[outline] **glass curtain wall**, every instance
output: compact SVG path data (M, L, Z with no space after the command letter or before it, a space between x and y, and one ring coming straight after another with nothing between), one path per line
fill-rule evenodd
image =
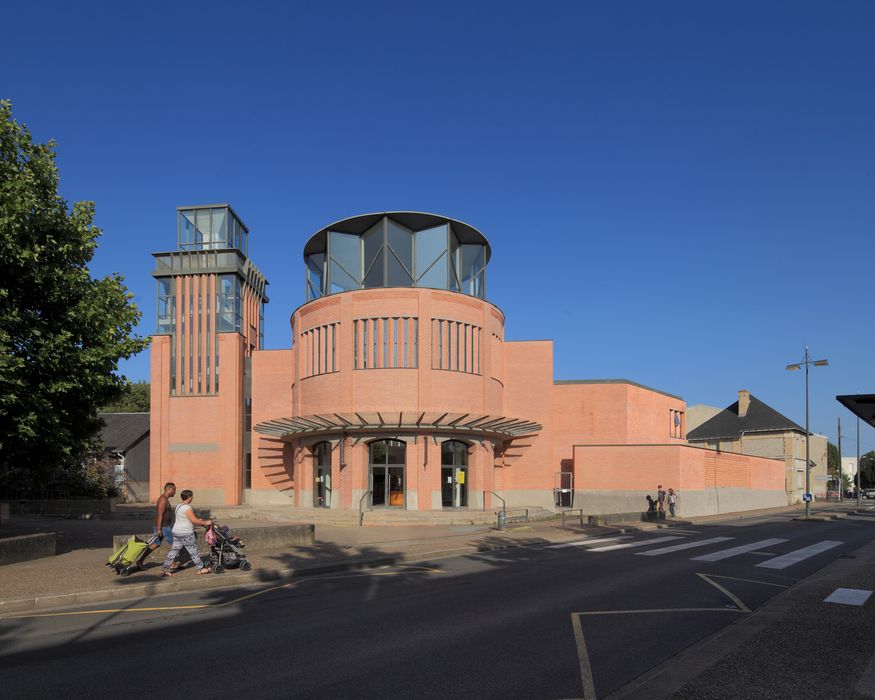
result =
M191 251L216 250L234 248L246 255L248 254L248 230L227 207L214 207L182 210L178 211L178 224L179 250Z
M442 504L443 508L463 508L468 506L468 486L467 482L468 460L468 445L460 441L454 440L449 440L442 443L441 448L441 484Z
M398 440L379 440L369 444L369 485L371 492L371 505L375 507L405 507L405 478L406 444Z
M330 294L364 288L395 287L423 287L449 290L485 298L485 246L481 244L461 244L449 223L417 231L407 229L388 217L384 217L361 235L331 231L327 231L327 250L308 255L306 259L306 295L308 301Z
M313 447L314 467L313 478L314 482L313 489L313 506L328 508L331 504L331 444L328 442L321 442Z

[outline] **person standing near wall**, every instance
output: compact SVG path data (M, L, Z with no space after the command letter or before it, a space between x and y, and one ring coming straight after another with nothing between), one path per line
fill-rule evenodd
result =
M668 500L669 512L670 518L674 519L676 515L676 508L677 498L673 488L668 488Z
M658 487L657 498L658 510L661 514L665 512L666 492L661 484Z

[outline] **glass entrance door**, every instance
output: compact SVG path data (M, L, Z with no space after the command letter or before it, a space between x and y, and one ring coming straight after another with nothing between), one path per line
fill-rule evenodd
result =
M468 445L459 441L452 440L443 443L441 449L441 484L442 504L443 508L463 508L468 506L468 482L467 478L468 464Z
M404 508L406 504L405 463L406 453L406 446L404 442L396 440L381 440L370 444L369 487L371 494L371 506L376 507L393 507Z
M314 454L313 489L313 506L329 508L331 504L331 445L327 442L322 442L314 446L313 450Z

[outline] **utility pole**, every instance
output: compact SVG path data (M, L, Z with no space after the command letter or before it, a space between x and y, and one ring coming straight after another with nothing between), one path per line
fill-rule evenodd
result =
M840 415L838 418L838 484L839 502L843 501L843 471L842 458L841 441L842 437L841 432L841 426Z
M857 472L856 476L857 488L857 507L862 508L861 479L860 448L860 418L857 416L856 450Z

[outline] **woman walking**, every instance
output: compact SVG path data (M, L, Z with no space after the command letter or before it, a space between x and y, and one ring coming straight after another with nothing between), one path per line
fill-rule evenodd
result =
M210 574L210 569L205 567L197 551L196 537L194 530L195 525L208 527L213 524L213 520L202 520L195 515L191 505L194 493L190 490L183 490L180 494L182 501L175 509L175 521L172 529L173 541L172 547L163 564L163 576L174 576L171 567L182 547L187 550L199 574Z

